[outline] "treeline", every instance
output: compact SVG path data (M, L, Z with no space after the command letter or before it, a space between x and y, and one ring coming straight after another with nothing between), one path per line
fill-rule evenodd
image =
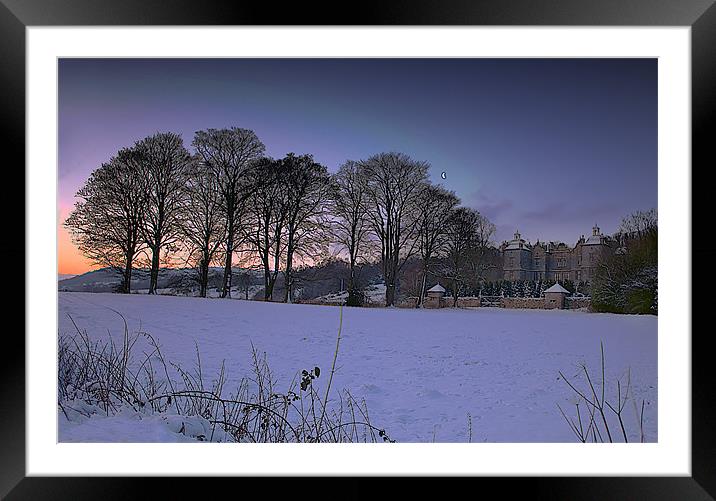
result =
M570 296L589 296L589 283L585 281L574 282L570 280L545 280L527 281L490 281L482 283L479 288L472 290L471 295L514 297L538 298L543 297L544 291L553 285L558 283L570 293Z
M363 160L347 160L333 175L310 155L289 154L276 160L265 155L265 146L252 130L238 128L198 130L188 150L178 134L165 131L145 138L119 152L93 172L76 196L79 200L64 224L80 251L95 264L116 270L121 276L121 292L130 293L132 267L150 268L149 294L156 293L159 268L181 259L196 270L200 296L206 297L210 265L223 266L221 297L231 297L233 266L238 263L262 270L265 300L293 301L296 268L317 263L338 253L348 262L349 304L361 301L357 273L363 263L378 262L386 285L385 305L393 306L406 262L419 259L422 276L420 298L424 296L428 275L441 278L455 293L482 276L489 264L485 258L496 227L474 209L463 207L454 193L428 181L429 165L399 152L380 153ZM273 297L278 276L285 284L281 298Z
M614 236L617 246L616 252L601 259L594 277L592 288L592 307L597 311L620 313L658 314L658 222L656 209L646 211L638 211L623 219L619 229Z

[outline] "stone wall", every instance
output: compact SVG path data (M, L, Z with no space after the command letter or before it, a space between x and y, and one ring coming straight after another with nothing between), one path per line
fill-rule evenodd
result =
M423 303L423 307L429 309L434 309L452 307L454 298L447 296L441 298L433 297L425 297ZM480 297L460 297L458 300L457 306L461 308L468 307L480 307ZM396 307L401 308L416 308L418 297L405 297L396 302Z
M501 307L505 308L516 309L545 309L545 302L543 298L531 298L509 297L505 297L501 299Z
M587 297L579 297L573 298L567 297L565 300L565 306L564 304L565 309L581 309L585 308L591 310L591 298Z
M396 300L396 302L395 306L399 308L416 308L417 303L418 299L417 297L407 297L400 299Z
M547 309L547 302L545 298L500 297L500 307L510 309ZM453 297L447 297L437 298L435 297L426 297L423 303L423 307L429 309L434 309L451 307L453 303ZM591 299L587 297L571 298L567 297L564 301L563 309L589 309L591 306ZM457 305L460 308L473 308L481 306L480 297L459 297ZM397 301L395 306L399 308L416 308L418 297L406 297ZM364 307L384 307L384 302L373 303L366 303ZM321 302L320 304L333 304L331 303Z
M459 297L457 303L457 307L480 307L480 297Z
M425 297L423 304L424 308L443 308L449 305L448 298L442 297L443 298L431 297Z
M545 298L506 298L501 298L501 307L505 308L528 309L548 309ZM587 297L577 298L570 298L565 298L563 308L566 309L591 309L591 299Z
M334 306L340 306L345 304L345 302L337 300L333 301L327 301L316 299L298 299L294 301L294 304L307 304L311 305Z

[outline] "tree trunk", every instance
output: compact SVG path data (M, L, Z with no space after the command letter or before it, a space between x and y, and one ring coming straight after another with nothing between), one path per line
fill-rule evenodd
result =
M268 264L266 264L264 274L264 281L265 285L264 298L265 301L273 301L273 293L278 273L277 269L272 272L268 267ZM275 264L276 268L278 265L276 262Z
M270 297L270 272L267 267L264 272L264 301L269 301Z
M268 300L273 302L273 294L277 277L279 272L280 262L280 255L281 241L278 237L275 244L274 265L274 269L270 274L269 279Z
M231 294L232 268L233 246L234 242L234 225L232 220L230 219L227 234L226 255L221 298L231 297Z
M128 294L131 292L131 282L132 262L132 258L133 254L127 253L126 257L124 274L123 275L122 292Z
M390 284L386 284L386 305L387 307L394 306L395 298L395 285L396 284L392 283Z
M269 295L270 272L269 267L269 258L267 250L263 250L261 254L261 258L264 274L264 301L268 301Z
M392 256L384 261L384 277L386 288L386 307L393 306L395 301L396 285L396 270L397 268L394 264Z
M204 298L207 296L208 280L208 260L205 258L203 258L200 264L200 297Z
M426 289L427 271L423 272L423 276L417 307L422 308L424 304L424 298Z
M355 278L355 260L351 259L349 271L349 277L347 286L347 290L349 293L349 295L353 294Z
M152 259L151 264L150 277L149 294L156 294L157 285L158 281L159 265L159 250L158 246L156 247L152 247Z
M290 296L291 271L291 270L287 260L287 266L284 274L285 278L284 289L285 287L283 301L285 303L291 303Z
M428 255L423 261L423 276L417 307L422 308L424 304L424 299L426 292L427 281L428 267L428 263L430 258Z
M277 263L275 264L276 268L271 275L270 292L270 300L273 301L273 295L275 288L279 272L278 268L278 264Z
M285 275L285 286L284 303L292 303L291 290L291 274L292 270L293 244L293 239L291 235L289 235L289 240L287 250L287 255Z

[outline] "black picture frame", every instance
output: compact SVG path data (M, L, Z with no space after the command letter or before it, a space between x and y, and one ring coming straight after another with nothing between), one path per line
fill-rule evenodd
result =
M226 2L179 0L156 2L141 0L0 0L0 134L5 168L7 186L24 186L25 152L25 28L29 26L142 25L552 25L691 26L692 60L692 233L691 262L710 261L715 255L707 205L709 185L704 177L709 167L716 165L716 156L711 135L716 117L716 7L713 0L499 0L480 2L467 0L392 2L364 1L349 9L337 2L327 9L319 4L297 3L285 6L271 3ZM692 477L614 477L479 479L482 493L487 483L504 483L505 492L528 494L531 499L712 499L716 494L716 443L711 408L715 384L709 347L710 329L705 321L699 330L696 318L702 318L709 307L707 294L697 294L697 282L692 282ZM81 498L127 499L150 495L136 478L51 478L25 477L25 345L18 326L11 327L28 291L23 288L4 286L6 311L0 365L0 496L8 499ZM7 235L14 235L12 245L3 245L0 252L9 267L23 262L26 268L24 242L25 228L15 209L7 222ZM187 492L188 480L174 478L161 484L163 498ZM341 489L363 498L374 489L352 478ZM211 482L210 488L222 487L226 482ZM686 332L671 332L667 335L690 335ZM683 270L691 276L690 267ZM25 194L18 188L11 191Z

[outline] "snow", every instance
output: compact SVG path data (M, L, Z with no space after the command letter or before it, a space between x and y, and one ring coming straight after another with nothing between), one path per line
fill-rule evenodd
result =
M603 244L604 242L604 236L601 234L594 234L590 236L589 236L585 242L584 241L584 245L596 245Z
M59 422L59 442L122 442L127 443L150 442L189 442L204 441L211 433L211 427L207 421L195 416L187 417L169 414L146 415L128 410L126 406L116 415L102 416L100 412L90 418L73 413L71 409L65 408L67 416L61 410L58 416Z
M384 303L386 294L386 284L382 283L372 285L367 287L365 291L365 297L369 303Z
M366 302L370 304L380 304L385 302L386 287L384 283L380 283L367 286L364 291ZM345 303L348 297L348 291L341 291L341 292L329 294L316 298L315 301L325 303Z
M325 303L345 303L349 295L348 291L340 291L342 292L328 294L317 298L316 297L315 301Z
M544 291L544 293L560 293L569 294L569 291L567 290L558 283L556 283Z
M574 415L574 395L558 374L560 370L580 387L580 363L585 363L597 381L600 362L600 340L604 343L609 398L616 396L616 378L630 375L633 394L639 403L645 399L644 426L647 441L657 441L657 318L557 310L451 309L344 308L342 337L332 389L348 388L356 398L365 397L372 422L400 442L467 442L467 414L472 416L472 442L575 442L575 438L556 406L560 404L569 416ZM214 376L225 359L229 383L251 375L251 344L266 354L278 388L287 389L292 378L303 369L319 366L326 374L330 368L338 331L339 308L333 306L284 304L185 297L59 292L59 332L71 335L74 329L68 315L94 339L106 339L108 329L117 342L122 338L123 321L111 308L123 314L131 330L149 331L160 343L165 358L189 370L195 367L195 340L201 353L203 373ZM184 441L198 438L177 432L176 417L127 414L68 419L58 410L59 441ZM626 425L634 440L636 413L631 402L625 410ZM202 423L194 423L183 430L200 430Z
M444 288L438 283L427 291L428 292L438 292L442 293L446 292L446 289Z

